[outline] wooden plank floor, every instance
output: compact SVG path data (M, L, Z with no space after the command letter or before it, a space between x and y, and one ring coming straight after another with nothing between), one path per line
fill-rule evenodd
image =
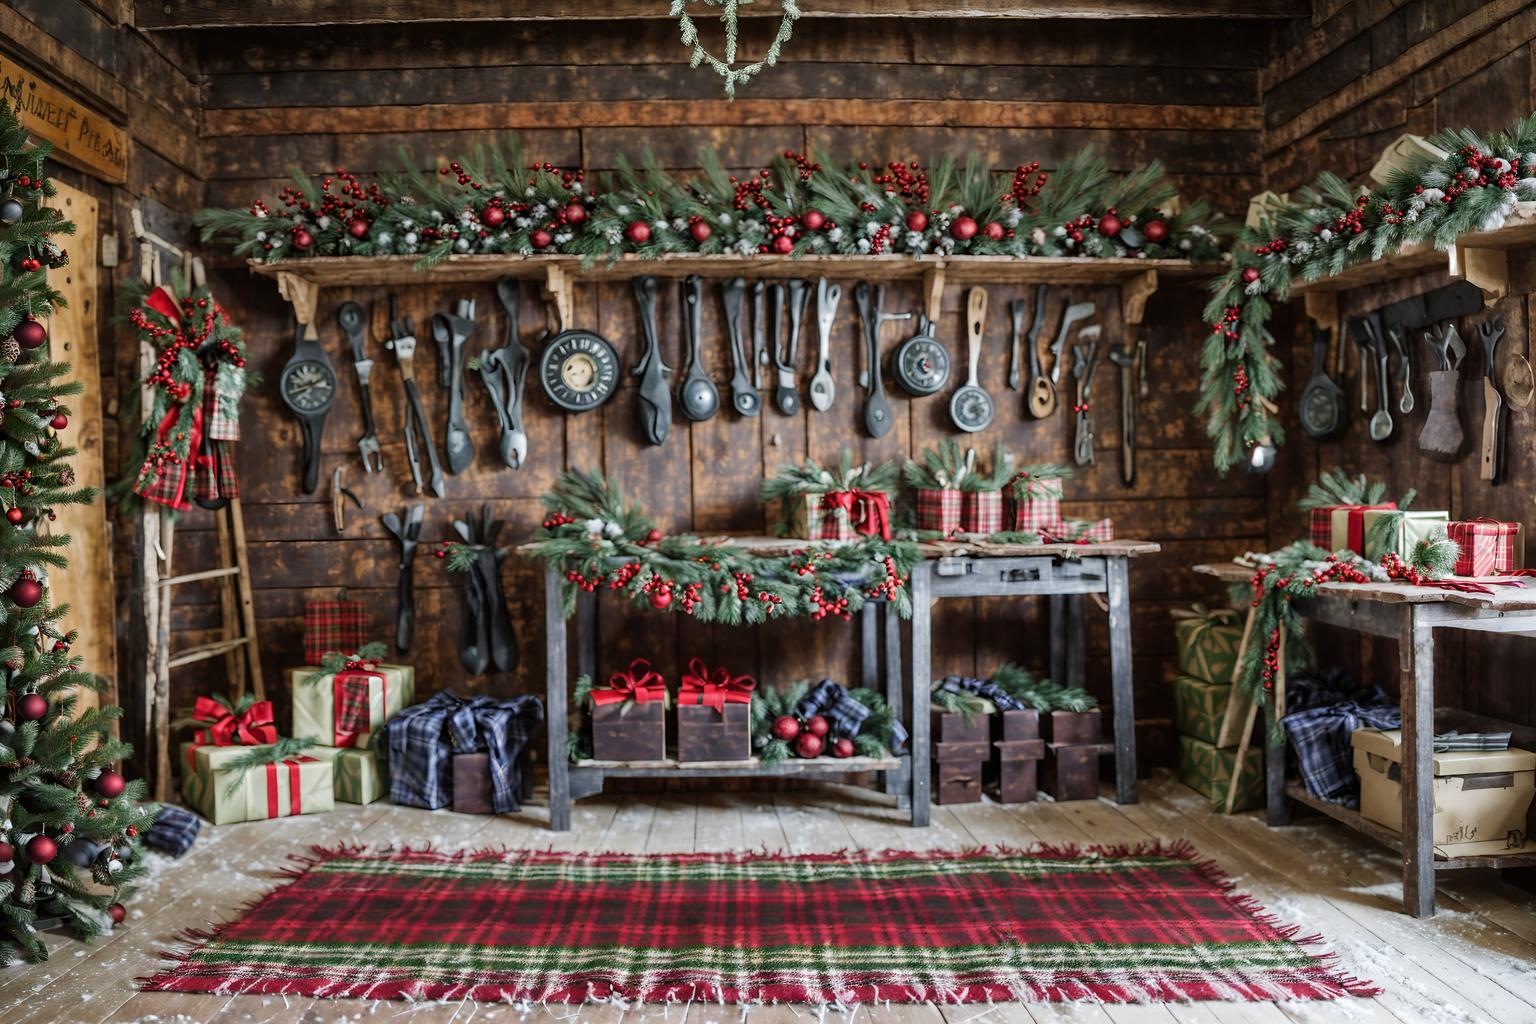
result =
M548 833L540 806L521 816L475 817L374 805L343 805L333 814L205 829L193 851L180 861L160 863L131 906L127 925L91 947L51 935L49 962L0 971L0 1023L103 1024L110 1022L281 1024L376 1020L405 1022L554 1021L602 1024L769 1024L882 1021L898 1024L1174 1024L1360 1022L1388 1024L1531 1024L1536 1021L1536 899L1484 872L1459 872L1440 889L1442 912L1432 921L1414 921L1398 912L1397 864L1392 854L1324 818L1285 830L1271 832L1257 815L1213 816L1206 801L1164 774L1143 785L1143 803L1122 808L1109 800L1004 807L992 803L935 809L931 828L913 831L879 796L846 786L816 785L792 792L666 793L601 797L577 803L570 833ZM742 1010L711 1005L634 1007L592 1006L523 1010L510 1006L134 992L131 979L156 969L157 954L178 930L224 919L277 883L272 876L289 855L318 843L431 844L447 850L491 846L648 852L769 848L803 852L856 848L953 848L976 844L1121 843L1154 838L1188 839L1280 918L1323 934L1349 972L1374 980L1387 990L1377 999L1263 1004L893 1006L819 1015L813 1007L777 1006Z

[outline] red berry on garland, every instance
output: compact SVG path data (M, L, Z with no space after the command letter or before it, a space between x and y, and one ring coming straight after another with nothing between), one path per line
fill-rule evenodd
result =
M784 715L776 718L771 728L773 736L778 739L786 741L792 741L800 735L801 727L797 719L789 715Z
M56 413L48 423L53 429L58 430L65 429L68 425L68 420L64 413Z
M587 218L587 210L582 204L576 203L571 203L565 207L564 216L566 223L574 225L584 222Z
M629 223L625 229L625 236L631 243L639 245L647 243L651 237L651 229L649 225L641 220Z
M803 226L808 230L814 231L819 230L826 224L826 216L820 211L816 209L811 209L806 212L801 219Z
M117 772L108 770L103 772L96 780L96 790L102 796L110 799L121 795L126 787L126 781L122 775Z
M23 511L18 507L13 507L7 511L6 517L9 522L14 525L19 525L23 522L25 515Z
M57 856L58 850L56 842L48 836L39 834L28 841L25 850L27 857L34 865L45 865L53 860Z
M917 232L924 231L928 224L928 216L923 210L911 210L906 217L906 225L909 230Z
M978 223L968 215L962 215L954 220L950 227L950 233L957 240L964 241L974 237L978 230Z
M830 730L830 724L826 718L820 715L814 715L807 720L805 724L806 731L807 731L818 737L825 737Z
M1001 223L993 221L986 224L983 230L985 237L993 241L1001 241L1005 236L1005 229Z
M659 588L650 592L649 601L652 607L657 610L665 610L671 605L673 598L671 591L664 588Z
M1166 223L1160 219L1153 219L1142 225L1142 233L1147 242L1155 244L1165 241L1168 235L1168 229Z
M113 924L120 924L126 919L126 909L121 903L112 903L107 907L107 912Z
M795 741L795 748L798 755L804 758L816 758L823 752L824 742L821 737L809 732L802 732Z
M506 214L502 207L496 206L489 206L482 213L480 218L483 224L488 227L495 228L500 226L504 223Z
M1260 272L1258 268L1250 266L1244 268L1242 272L1242 278L1244 282L1250 284L1259 280L1260 276Z
M306 250L312 247L314 243L314 237L307 229L301 228L293 232L293 243L296 248L302 250Z
M38 693L29 693L22 696L17 703L16 714L18 721L39 721L46 715L48 708L47 700Z
M1114 212L1106 212L1099 220L1097 224L1097 232L1106 237L1115 237L1120 233L1124 226L1119 217Z
M847 758L853 756L855 749L853 741L845 737L842 737L835 740L832 746L832 752L835 757L842 758Z
M696 220L691 224L689 228L691 236L695 242L702 243L708 240L712 234L712 228L708 222L703 220Z
M647 543L654 543L658 542L663 538L660 530L652 527L647 533L646 538Z
M548 247L552 243L553 239L550 233L541 228L532 231L529 236L530 242L535 249L543 249Z
M349 233L353 238L360 239L366 238L369 232L369 223L362 218L352 219L348 226Z
M794 245L794 241L789 235L782 235L775 236L771 243L771 248L774 253L782 255L788 255L793 251Z
M24 348L34 349L43 345L47 340L47 332L42 323L30 317L19 324L13 332L14 339Z
M24 273L31 273L41 269L41 262L35 258L31 257L21 259L20 268Z
M36 605L41 599L43 595L43 590L40 584L34 579L24 577L15 581L8 592L10 599L18 606L24 608L30 608Z

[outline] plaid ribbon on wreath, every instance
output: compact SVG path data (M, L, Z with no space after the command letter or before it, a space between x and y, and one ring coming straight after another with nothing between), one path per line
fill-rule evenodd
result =
M842 685L831 679L823 679L798 702L795 709L796 718L807 719L816 715L826 718L830 726L830 736L852 738L857 736L872 712L870 708L853 698ZM904 725L893 717L891 724L891 753L899 753L909 737Z

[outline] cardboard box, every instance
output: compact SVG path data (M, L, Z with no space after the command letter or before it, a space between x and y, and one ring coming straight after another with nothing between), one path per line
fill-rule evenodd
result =
M293 737L313 739L324 746L367 748L370 744L373 731L414 700L414 669L408 665L379 664L372 671L375 677L367 682L366 713L360 708L355 722L337 721L337 708L342 704L340 688L356 683L337 683L336 674L326 673L317 667L308 666L290 670L289 681L293 714Z
M1469 855L1473 848L1491 842L1505 843L1513 831L1524 837L1527 812L1536 796L1536 753L1514 747L1504 751L1443 751L1433 754L1433 842L1450 856ZM1368 819L1393 830L1402 831L1401 731L1362 729L1351 734L1355 768L1361 780L1361 813Z

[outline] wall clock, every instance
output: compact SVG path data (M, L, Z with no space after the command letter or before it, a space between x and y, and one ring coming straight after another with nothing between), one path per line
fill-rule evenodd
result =
M547 344L540 358L540 379L545 392L554 404L567 411L580 412L598 407L608 400L616 389L619 376L619 362L617 353L612 344L592 331L571 330L560 333Z
M278 383L281 398L299 420L303 446L303 494L313 493L318 483L321 441L326 416L336 396L336 376L332 362L314 335L312 326L299 325L296 334L295 351L281 371Z

